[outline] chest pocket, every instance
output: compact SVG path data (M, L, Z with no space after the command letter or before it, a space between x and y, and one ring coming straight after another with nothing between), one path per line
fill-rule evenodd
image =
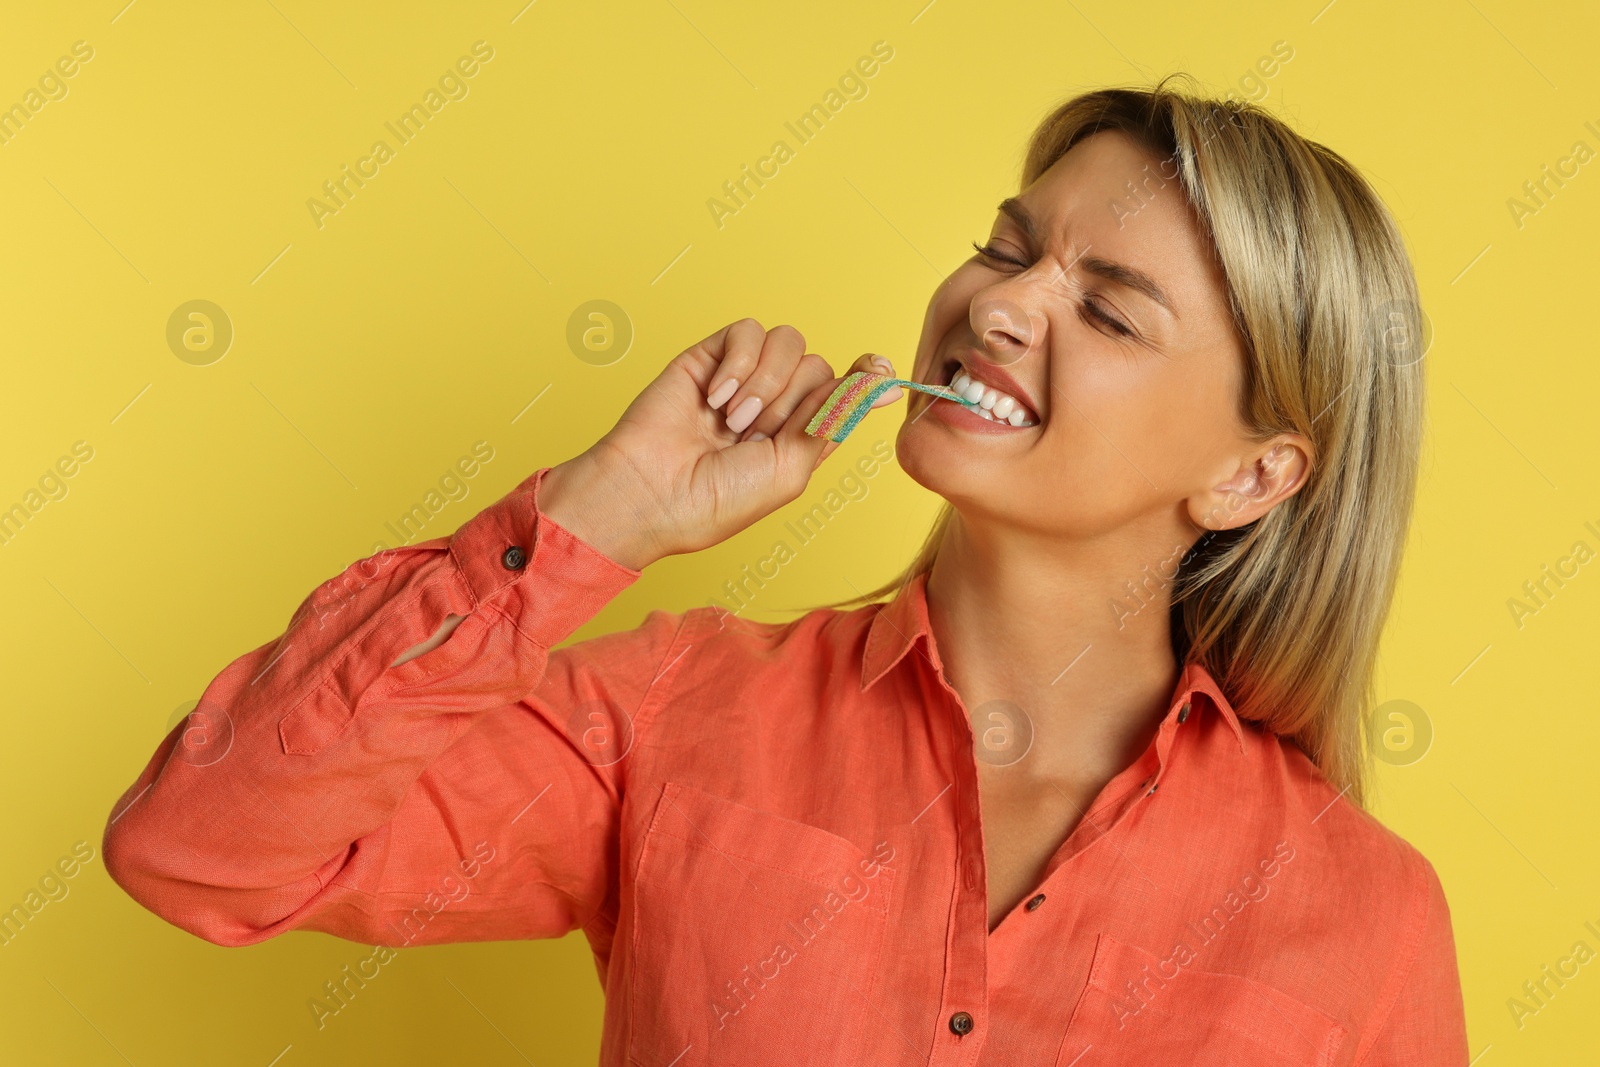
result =
M1271 986L1246 977L1198 970L1193 955L1162 958L1100 933L1087 985L1075 1009L1056 1066L1092 1067L1115 1063L1181 1063L1195 1067L1279 1067L1289 1064L1323 1067L1333 1063L1348 1031L1333 1018Z
M667 783L646 835L633 888L633 932L629 1006L629 1060L644 1067L769 1063L776 1060L854 1066L874 986L894 883L891 851L883 847L867 853L848 840L823 829L738 804L680 783Z

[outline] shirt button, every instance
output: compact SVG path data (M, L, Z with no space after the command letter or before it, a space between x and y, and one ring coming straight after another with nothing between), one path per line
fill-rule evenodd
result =
M1041 893L1028 900L1025 906L1027 911L1033 911L1040 907L1046 899L1045 894Z
M527 559L525 551L519 546L514 545L506 549L502 557L503 566L510 570L519 570L523 568Z
M953 1033L959 1036L964 1036L972 1031L974 1024L972 1016L966 1012L957 1012L949 1019L949 1026Z
M1180 724L1186 721L1190 712L1190 705L1187 701L1182 707L1177 717L1177 720Z

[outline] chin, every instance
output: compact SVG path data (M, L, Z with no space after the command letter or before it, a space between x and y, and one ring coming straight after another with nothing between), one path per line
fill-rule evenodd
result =
M942 426L926 424L930 421L925 416L915 419L909 417L902 425L895 441L896 458L901 468L917 484L953 503L958 499L967 499L983 480L969 455L963 456L959 441L942 432Z

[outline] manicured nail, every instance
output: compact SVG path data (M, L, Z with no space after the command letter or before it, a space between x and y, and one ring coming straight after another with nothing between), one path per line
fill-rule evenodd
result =
M875 355L872 360L873 363L881 368L881 372L886 376L890 377L894 377L894 369L892 364L888 358L880 355Z
M730 398L737 389L739 384L738 379L731 379L726 380L707 396L707 402L710 408L715 409L719 407Z
M874 408L892 403L898 400L904 395L904 391L901 386L896 385L888 389L875 400L872 406Z
M761 397L756 396L748 396L727 417L727 427L735 433L741 432L751 424L759 413L762 407Z
M751 442L764 440L767 439L767 435L759 431L754 431L747 436L746 440Z

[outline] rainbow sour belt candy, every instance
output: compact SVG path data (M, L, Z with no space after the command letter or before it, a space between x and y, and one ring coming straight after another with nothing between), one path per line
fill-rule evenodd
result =
M897 385L970 406L976 403L946 387L931 385L857 370L846 376L830 395L805 428L807 433L841 443L871 408L873 402L889 389Z

